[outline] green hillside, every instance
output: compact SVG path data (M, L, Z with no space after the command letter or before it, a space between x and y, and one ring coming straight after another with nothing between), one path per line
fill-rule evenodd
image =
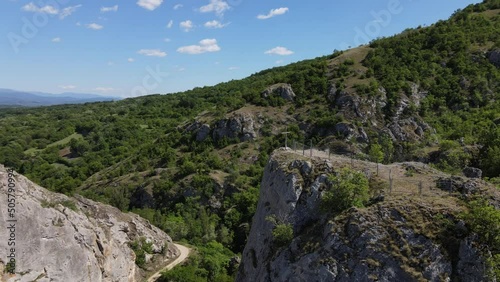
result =
M454 13L449 20L439 22L431 26L409 29L396 36L374 40L368 45L285 66L262 71L244 79L167 95L155 95L109 102L22 109L0 109L0 162L15 169L46 188L66 194L77 193L115 206L125 211L134 211L166 231L175 240L184 240L199 247L200 256L194 258L187 272L203 277L200 281L230 281L236 272L228 263L229 259L243 250L256 206L263 169L272 150L284 146L285 138L282 132L289 131L288 139L340 153L347 153L363 159L373 159L373 152L381 150L383 163L413 160L423 161L441 170L459 174L465 166L479 167L488 181L499 183L500 169L500 0L488 0ZM236 135L217 133L230 128L231 121L242 117L251 118L255 136ZM279 87L290 83L296 97L289 99L270 90L268 96L262 93L272 85ZM210 131L204 138L199 138L200 125L209 125Z

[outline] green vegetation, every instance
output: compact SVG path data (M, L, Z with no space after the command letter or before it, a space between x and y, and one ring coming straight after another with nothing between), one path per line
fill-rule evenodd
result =
M138 266L142 268L145 266L146 262L146 254L151 254L153 253L152 248L152 242L147 242L145 238L141 238L138 240L136 240L130 244L131 249L133 250L136 256L136 260L135 261Z
M346 168L343 169L335 175L330 175L329 180L332 184L330 189L323 194L321 201L322 209L327 212L334 212L336 213L341 212L352 207L362 207L369 201L369 181L363 173Z
M479 241L483 244L482 247L484 252L490 252L492 256L487 261L492 270L491 274L495 280L500 278L500 210L497 209L484 200L479 200L477 201L473 201L469 203L469 212L462 215L462 217L466 222L471 231L479 236Z
M441 21L429 27L410 29L396 36L374 40L370 45L347 51L336 51L330 55L262 71L244 79L169 95L154 95L113 102L20 109L12 108L0 109L0 163L12 168L50 190L70 195L76 193L141 215L177 240L186 240L199 248L200 257L164 276L165 281L224 281L235 274L227 264L229 259L243 250L256 207L263 170L272 151L284 144L285 136L277 132L290 131L288 138L306 144L310 142L342 152L348 152L383 163L420 159L432 162L438 169L459 173L465 165L481 168L486 176L493 181L500 176L500 69L488 60L487 53L500 48L500 21L498 0L489 0L456 12L448 21ZM328 212L339 212L353 206L361 207L367 202L368 182L362 173L346 170L330 178L333 188L324 195L323 206ZM241 142L239 138L214 139L211 134L203 141L196 141L196 131L186 130L196 121L209 124L213 128L216 122L233 115L236 110L253 114L261 127L255 140ZM419 139L400 141L391 138L385 129L398 114L403 118L421 117L434 128ZM374 121L368 121L351 112L340 111L335 98L343 91L347 91L363 101L370 99L368 103L385 105ZM365 130L369 141L365 143L340 136L333 128L341 121ZM291 84L296 96L293 102L277 97L264 98L261 93L270 86L279 83ZM397 113L397 106L403 97L415 98L412 87L415 83L424 94L401 113ZM294 231L281 222L274 231L278 242L287 242ZM146 251L139 241L134 247L140 261ZM387 101L380 103L382 86L387 93ZM153 198L150 202L141 200L145 194ZM329 93L335 85L335 93ZM383 186L374 182L372 186Z
M288 246L291 242L294 236L292 224L279 224L277 225L276 225L272 232L273 236L273 241L275 245L279 248L279 247Z

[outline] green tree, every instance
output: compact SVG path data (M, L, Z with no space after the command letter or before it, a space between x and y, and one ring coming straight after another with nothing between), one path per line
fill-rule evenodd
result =
M323 194L321 201L321 208L325 211L341 212L351 207L363 207L365 203L369 200L369 181L363 173L346 168L344 168L335 175L330 175L329 180L332 184L330 189Z

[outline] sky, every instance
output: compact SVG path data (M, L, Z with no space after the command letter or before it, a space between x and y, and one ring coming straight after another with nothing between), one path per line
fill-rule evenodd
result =
M439 20L446 19L456 10L481 1L447 0L268 0L136 0L130 1L108 0L1 0L0 5L0 88L56 93L69 92L102 94L108 96L131 97L159 93L171 93L243 78L262 70L320 56L331 54L335 49L343 50L363 44L379 37L394 35L408 28L430 25Z

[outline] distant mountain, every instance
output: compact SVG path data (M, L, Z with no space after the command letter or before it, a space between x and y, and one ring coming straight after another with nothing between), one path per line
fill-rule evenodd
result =
M65 104L77 104L91 102L95 102L119 100L121 99L117 97L102 96L93 94L77 93L72 93L68 92L59 94L54 94L38 92L27 92L0 88L0 106L15 106L28 107L45 106Z

